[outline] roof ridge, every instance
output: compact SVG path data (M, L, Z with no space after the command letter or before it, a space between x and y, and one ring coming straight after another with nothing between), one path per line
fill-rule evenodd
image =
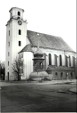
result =
M41 34L54 37L57 38L62 38L60 36L56 36L49 34L36 31L31 30L27 30L27 31L34 32L38 34Z

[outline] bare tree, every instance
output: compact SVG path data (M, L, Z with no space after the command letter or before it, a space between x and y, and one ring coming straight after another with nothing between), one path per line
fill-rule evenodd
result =
M0 61L0 79L3 80L5 79L5 63Z
M1 78L1 61L0 63L0 80Z
M15 74L18 81L21 80L21 74L23 71L23 62L19 57L18 59L16 58L14 63L13 66L13 71Z

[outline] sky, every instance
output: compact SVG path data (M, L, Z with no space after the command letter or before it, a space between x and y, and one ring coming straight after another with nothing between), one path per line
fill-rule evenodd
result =
M76 0L1 0L0 5L0 61L5 61L6 45L6 26L5 26L7 22L10 18L10 15L9 10L13 7L17 7L21 8L25 10L24 15L24 19L28 21L27 28L29 30L31 30L39 32L56 36L62 37L73 50L76 51Z

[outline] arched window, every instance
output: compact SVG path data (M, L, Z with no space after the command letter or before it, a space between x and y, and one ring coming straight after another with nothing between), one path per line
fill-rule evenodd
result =
M51 65L51 54L49 54L49 65Z
M18 45L21 46L21 41L18 41Z
M9 65L9 60L8 62L8 67Z
M75 65L75 57L73 57L73 68Z
M20 36L21 34L21 30L19 28L18 33Z
M10 53L8 51L8 56L10 56Z
M69 55L69 66L71 66L71 57Z
M20 12L18 10L18 16L20 16Z
M66 55L65 57L65 63L67 67L68 65L68 59Z
M60 54L59 59L59 65L62 66L62 56Z
M10 35L10 29L9 31L9 37Z
M55 59L55 64L57 67L57 55L56 54L54 55Z
M8 46L10 46L10 42L8 42Z

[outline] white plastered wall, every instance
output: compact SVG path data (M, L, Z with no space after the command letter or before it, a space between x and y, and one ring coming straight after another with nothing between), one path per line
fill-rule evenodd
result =
M22 78L23 79L29 79L29 76L32 71L33 73L33 53L31 52L24 52L23 55L23 66L24 70L23 68L24 74Z

